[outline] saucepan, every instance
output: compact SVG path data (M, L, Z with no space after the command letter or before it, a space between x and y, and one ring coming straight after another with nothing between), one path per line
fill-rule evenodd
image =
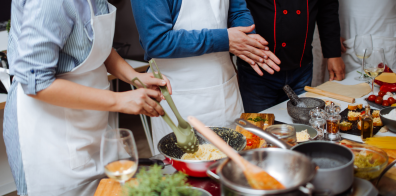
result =
M210 160L206 161L202 160L182 160L181 158L184 153L180 148L176 146L176 135L172 132L161 139L158 144L158 149L161 154L165 156L165 160L139 159L139 164L146 165L150 165L154 163L160 165L164 165L171 164L175 169L184 173L190 176L197 177L208 177L206 171L210 165L223 160L227 158L215 160ZM238 132L232 129L223 127L208 127L211 129L225 141L235 150L239 152L245 148L246 144L246 140L245 136ZM210 143L204 139L204 137L194 130L200 145L201 144L205 144Z
M283 149L264 148L240 153L244 158L255 162L286 186L286 189L270 191L258 190L253 189L248 186L245 179L243 179L243 175L237 175L229 174L239 172L236 165L231 161L227 160L222 164L216 164L209 168L208 174L221 180L222 187L222 191L227 192L231 195L275 195L279 194L296 195L301 194L301 190L309 194L313 186L303 186L309 182L313 184L314 192L321 193L325 193L328 195L343 193L351 187L354 179L353 172L353 167L354 155L351 150L343 146L334 143L321 141L314 141L300 144L293 147L250 123L243 119L236 119L236 123L243 128L266 140L268 142ZM210 171L218 166L216 170L218 177ZM303 157L307 158L310 161L304 161ZM311 167L319 166L315 169Z

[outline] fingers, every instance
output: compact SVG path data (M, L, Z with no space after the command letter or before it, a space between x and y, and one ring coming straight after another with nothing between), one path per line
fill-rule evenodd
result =
M273 61L269 59L264 62L266 63L258 63L260 66L262 68L267 72L271 74L274 74L274 70L277 71L281 70L280 69L280 67L273 62Z
M166 76L162 75L163 78L166 83L167 88L169 92L169 94L172 94L172 88L169 80Z
M147 96L145 100L147 104L145 104L143 105L143 109L149 113L151 115L157 116L159 115L163 115L164 113L164 112L161 106L151 98L156 97L162 97L159 95L161 94L156 91L154 91L147 89L146 92L148 96ZM157 100L158 102L158 98L156 98Z
M334 73L332 69L330 70L329 71L329 81L333 81L334 79Z
M257 73L261 76L263 76L263 72L262 72L257 64L252 60L244 55L239 55L238 57L240 58L251 65L251 66L256 72Z
M255 25L253 23L253 25L246 27L233 27L236 29L240 31L245 33L249 33L253 31L255 29Z
M263 45L268 45L268 42L261 36L257 34L249 34L248 36L258 41ZM266 50L268 50L268 47L265 47Z
M281 61L280 60L273 52L269 51L264 51L264 52L274 63L279 65L280 63L281 65ZM278 71L281 69L276 70Z
M159 103L161 100L161 93L158 91L157 91L150 89L145 89L146 94L150 97L158 101Z

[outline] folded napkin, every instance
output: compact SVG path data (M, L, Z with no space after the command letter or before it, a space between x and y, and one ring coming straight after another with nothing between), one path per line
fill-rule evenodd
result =
M366 83L362 83L354 85L345 85L335 82L329 81L325 83L316 87L318 89L322 90L341 95L354 98L360 98L370 93L371 89L370 85ZM324 97L323 95L315 94L316 93L307 92L305 96L308 97Z

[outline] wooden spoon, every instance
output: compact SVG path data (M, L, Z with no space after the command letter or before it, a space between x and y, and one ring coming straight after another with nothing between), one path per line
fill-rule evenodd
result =
M242 169L247 180L250 186L255 189L267 190L284 189L285 187L277 180L259 167L250 163L244 159L231 147L222 139L210 129L197 119L195 117L189 116L188 119L189 123L208 140L221 151L225 154L237 164Z

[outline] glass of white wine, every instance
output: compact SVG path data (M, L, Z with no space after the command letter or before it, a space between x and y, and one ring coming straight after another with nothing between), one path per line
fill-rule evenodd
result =
M362 67L363 70L363 59L365 56L365 49L368 48L372 48L373 46L371 33L367 35L356 35L355 37L354 44L354 48L355 54L359 60L360 59L361 59ZM355 77L356 80L361 81L365 81L367 80L364 76L362 71L359 77ZM366 57L370 56L369 52L368 54L367 52Z
M374 79L378 76L384 71L386 62L385 60L385 56L384 49L382 48L367 48L365 54L363 62L363 67L364 71L372 80L372 92L374 95Z
M118 128L118 129L107 130L107 131L103 133L102 138L100 154L101 162L104 167L104 171L108 177L117 180L122 185L132 177L136 173L138 166L138 158L137 149L133 135L131 131L127 129Z

